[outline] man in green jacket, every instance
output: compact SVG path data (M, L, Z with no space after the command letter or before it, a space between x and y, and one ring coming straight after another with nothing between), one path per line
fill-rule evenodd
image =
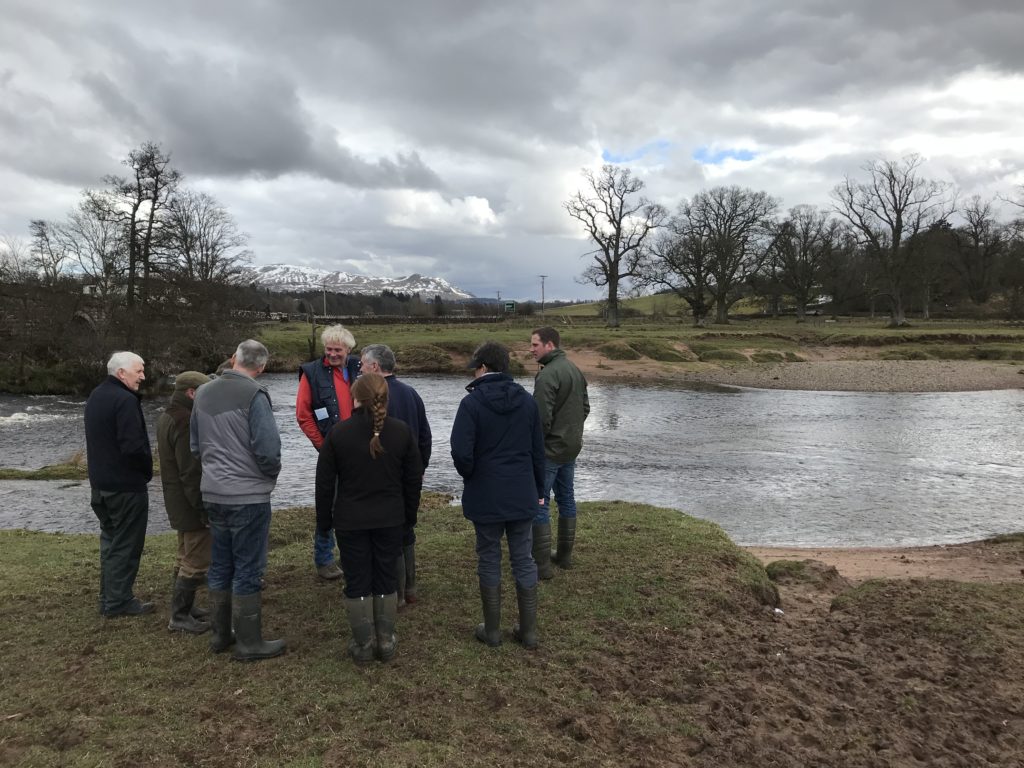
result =
M544 496L533 526L533 556L537 564L539 579L549 579L553 577L552 560L563 569L571 568L576 525L576 505L574 495L574 477L575 461L581 450L584 422L590 411L586 380L578 368L571 362L560 348L560 334L553 327L540 327L531 334L531 352L542 367L536 376L534 395L540 414L545 446L545 475ZM556 552L551 551L551 528L549 506L553 489L558 508L558 539Z
M190 422L196 390L211 380L209 376L195 371L185 371L176 376L174 388L169 405L157 420L157 440L165 505L171 527L177 531L178 544L169 630L200 634L208 630L210 626L204 619L207 614L194 606L196 590L204 584L211 559L211 535L202 501L200 486L202 472L199 460L190 453Z

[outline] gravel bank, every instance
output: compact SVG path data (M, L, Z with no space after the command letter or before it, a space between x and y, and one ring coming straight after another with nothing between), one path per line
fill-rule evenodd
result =
M1024 388L1024 369L1018 364L977 361L917 361L839 360L798 363L753 364L697 373L694 380L757 388L833 391L905 392L971 391Z
M645 360L617 362L610 365L596 354L571 352L570 356L589 378L620 380L630 378L640 381L670 381L774 389L829 391L894 392L926 392L1016 389L1024 387L1024 368L1018 363L975 361L902 361L880 360L817 360L795 363L680 364L674 365Z

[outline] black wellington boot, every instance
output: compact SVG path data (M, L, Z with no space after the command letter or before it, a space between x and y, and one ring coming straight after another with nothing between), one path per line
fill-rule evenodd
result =
M201 578L188 578L179 575L176 579L171 604L171 618L167 628L172 631L179 631L194 634L202 634L210 629L210 624L205 621L199 621L191 615L197 588L205 581Z
M209 590L208 595L210 609L212 633L209 644L211 652L218 653L226 651L236 641L232 629L232 595L230 591L222 590Z

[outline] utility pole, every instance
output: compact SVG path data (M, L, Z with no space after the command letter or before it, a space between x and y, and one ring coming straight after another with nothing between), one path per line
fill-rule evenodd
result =
M323 313L326 318L327 313L326 300L326 282L322 283L323 293Z
M545 295L545 279L548 275L539 275L541 282L541 316L544 317Z

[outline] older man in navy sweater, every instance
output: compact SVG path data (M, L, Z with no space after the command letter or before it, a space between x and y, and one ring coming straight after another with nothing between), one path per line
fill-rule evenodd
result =
M99 607L103 617L136 616L152 612L155 605L135 598L133 589L139 568L148 521L149 502L147 485L153 476L152 452L138 391L145 378L144 361L138 354L127 351L113 353L107 365L108 377L91 392L85 407L85 424L88 470L91 489L91 506L100 523L100 558L101 570Z

